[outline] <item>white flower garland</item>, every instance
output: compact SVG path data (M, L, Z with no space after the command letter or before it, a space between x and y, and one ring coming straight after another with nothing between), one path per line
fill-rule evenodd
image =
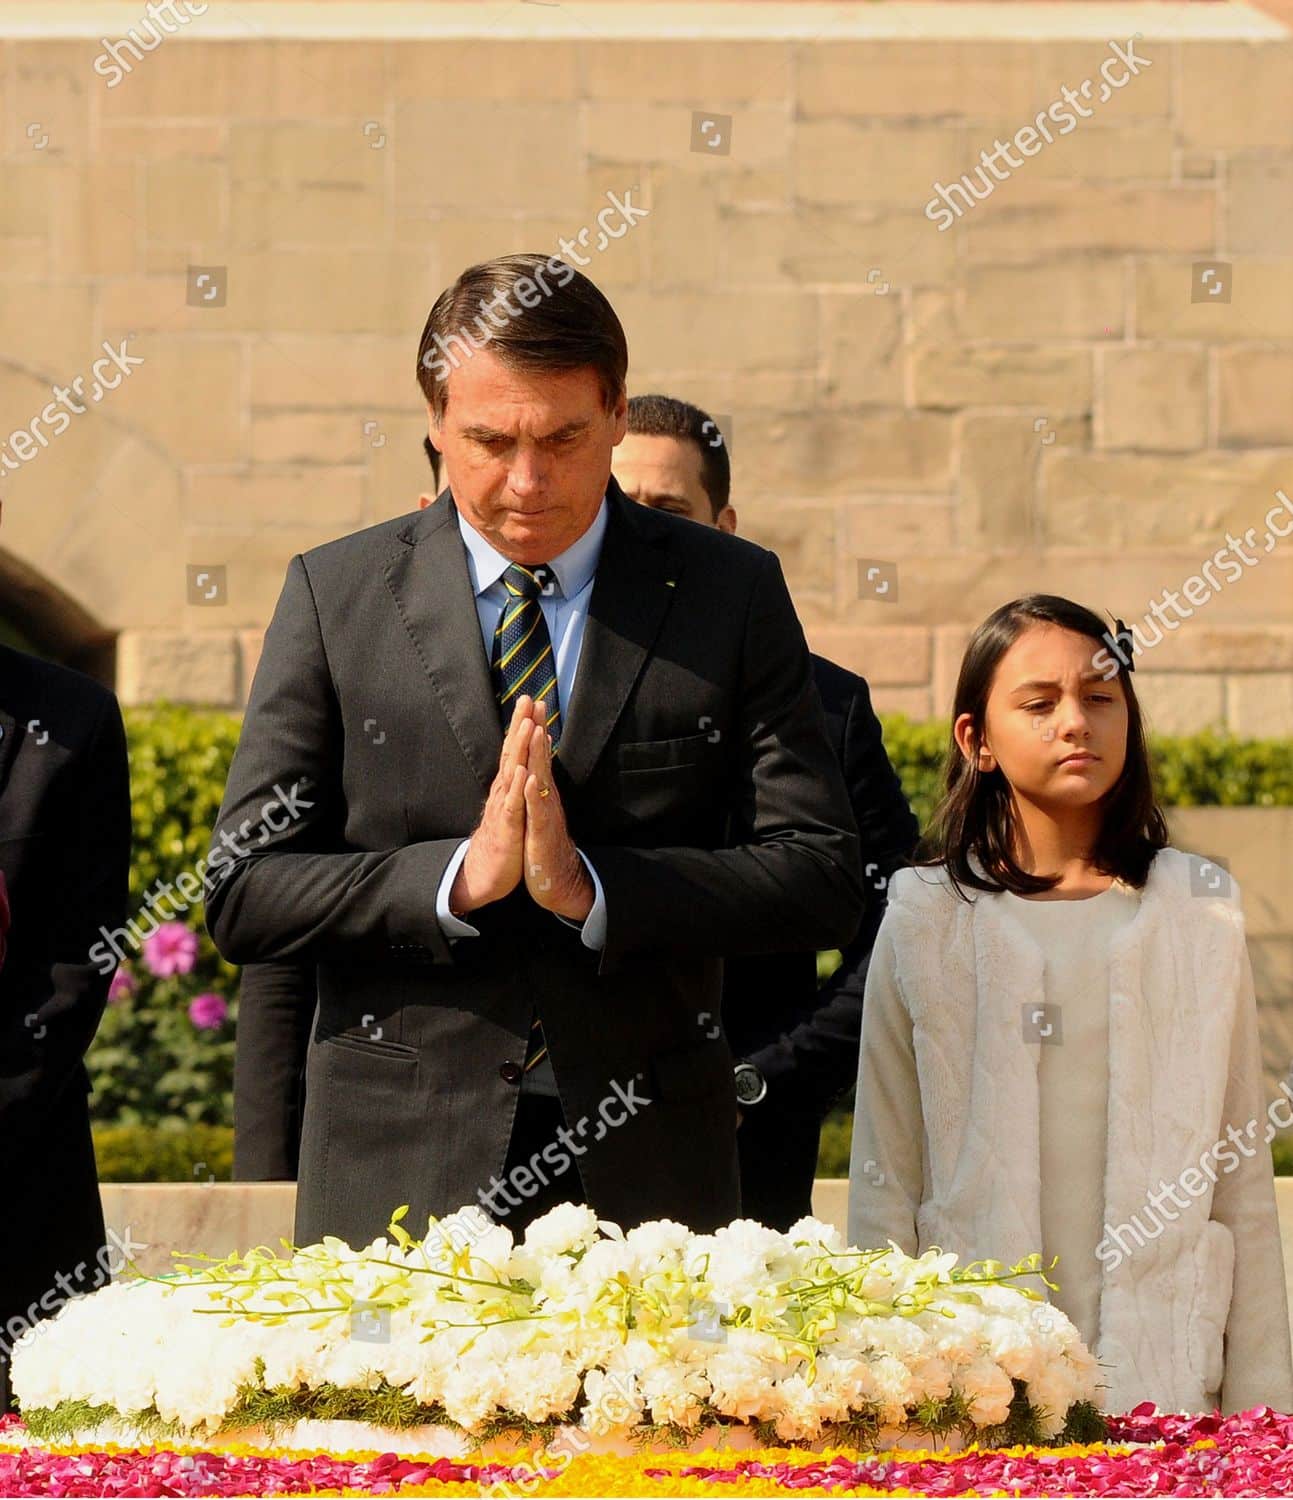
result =
M1042 1415L1043 1436L1059 1435L1071 1404L1099 1404L1098 1367L1067 1317L1037 1294L1012 1283L1041 1269L1036 1257L1010 1270L989 1262L957 1270L955 1255L850 1250L834 1227L805 1217L785 1235L744 1219L705 1236L664 1220L623 1232L582 1206L562 1205L530 1225L521 1244L474 1206L430 1224L423 1240L411 1238L394 1215L388 1234L357 1250L332 1237L279 1258L264 1249L206 1264L199 1256L176 1278L123 1281L73 1301L15 1345L11 1380L24 1411L80 1402L126 1414L149 1410L199 1436L216 1433L246 1386L374 1390L386 1382L470 1430L505 1414L538 1422L577 1419L589 1434L626 1436L645 1423L694 1427L705 1415L772 1424L783 1441L808 1441L862 1410L900 1427L921 1403L962 1396L977 1428L1005 1421L1018 1380Z

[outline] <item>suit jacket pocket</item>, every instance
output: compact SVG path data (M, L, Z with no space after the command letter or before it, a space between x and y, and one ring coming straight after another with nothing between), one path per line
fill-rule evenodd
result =
M721 841L725 802L719 746L703 735L632 743L617 746L615 789L612 796L616 816L633 840L659 844L692 843L711 846Z
M306 1244L332 1232L358 1247L383 1232L393 1208L408 1200L408 1184L416 1182L429 1126L427 1100L422 1090L418 1051L399 1043L336 1033L310 1047L298 1176L296 1223L297 1243Z
M718 742L707 733L682 737L623 743L616 746L616 759L620 773L669 769L678 767L716 764L718 759Z
M416 1047L389 1039L349 1033L334 1033L320 1038L321 1042L365 1055L382 1058L390 1058L416 1061L419 1055Z

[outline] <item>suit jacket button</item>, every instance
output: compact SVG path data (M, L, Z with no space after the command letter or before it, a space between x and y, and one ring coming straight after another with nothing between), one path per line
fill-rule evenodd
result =
M506 1061L499 1067L499 1072L502 1079L510 1084L518 1084L522 1078L523 1070L519 1064L513 1061Z

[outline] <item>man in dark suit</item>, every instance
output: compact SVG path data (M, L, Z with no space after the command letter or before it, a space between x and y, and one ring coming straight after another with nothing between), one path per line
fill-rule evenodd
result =
M810 1210L822 1119L856 1079L865 973L884 908L888 877L910 858L919 830L885 750L865 679L830 661L812 654L812 671L825 713L829 738L844 775L860 836L865 903L861 927L842 953L842 963L818 989L815 954L810 950L731 959L725 967L721 1018L738 1065L738 1098L744 1099L738 1140L743 1215L784 1231ZM626 436L613 457L616 476L626 495L640 503L734 534L738 518L730 502L730 455L717 423L698 407L665 396L645 394L629 401Z
M517 1227L552 1203L574 1198L627 1225L663 1215L711 1229L739 1212L733 1065L724 1037L707 1023L718 1012L723 955L832 947L853 937L863 904L856 829L813 686L806 647L775 555L631 504L610 476L612 447L624 435L627 350L618 318L594 284L554 258L511 256L467 270L435 303L419 344L418 375L449 486L432 507L294 557L263 648L208 865L221 873L206 905L213 940L231 962L313 958L320 1002L309 1054L297 1202L297 1239L331 1232L358 1243L382 1231L394 1206L410 1203L412 1224L479 1200ZM277 802L291 806L249 842L230 832Z
M865 901L861 926L834 973L819 987L816 955L810 952L732 958L725 963L721 1015L744 1085L759 1096L744 1107L738 1139L743 1215L784 1230L810 1211L822 1120L854 1082L867 965L884 908L888 878L911 854L919 830L885 750L865 679L813 653L813 674L860 833ZM235 1177L251 1181L296 1178L306 1056L315 1005L315 975L310 964L250 964L242 974L235 1074ZM625 495L642 504L734 533L729 453L713 418L685 402L654 394L629 400L626 435L611 459ZM439 483L439 455L429 439L423 440L436 488ZM434 503L435 493L422 493L420 507Z
M116 928L127 910L131 831L128 765L120 710L111 692L78 673L0 645L0 883L8 913L0 975L0 1136L5 1148L6 1201L12 1209L9 1230L0 1241L0 1411L12 1404L8 1375L10 1349L26 1328L58 1311L69 1297L94 1290L110 1278L87 1098L91 1083L83 1061L104 1010L110 978L88 956L103 927Z

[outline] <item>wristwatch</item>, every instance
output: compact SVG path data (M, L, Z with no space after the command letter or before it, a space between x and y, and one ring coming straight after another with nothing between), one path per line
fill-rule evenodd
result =
M735 1092L738 1103L744 1108L758 1103L763 1100L767 1092L767 1084L761 1072L753 1063L743 1061L736 1064L734 1070Z

